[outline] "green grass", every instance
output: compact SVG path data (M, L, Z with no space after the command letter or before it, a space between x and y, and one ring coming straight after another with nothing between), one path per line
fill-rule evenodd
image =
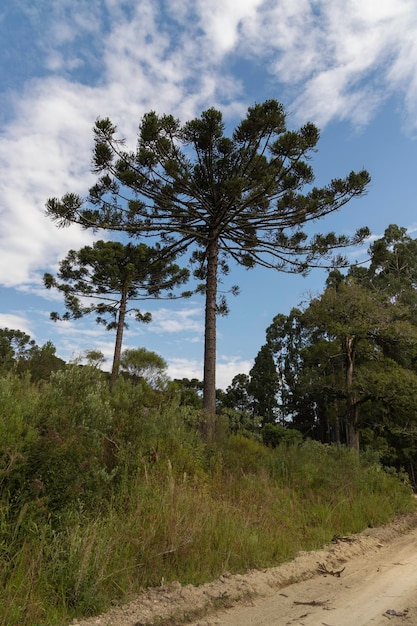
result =
M141 407L136 394L134 407L128 402L127 389L123 387L123 400L105 397L105 420L100 412L100 395L89 380L89 393L84 405L78 387L58 376L53 390L45 390L38 396L32 391L30 403L14 380L15 394L5 394L0 429L14 423L15 437L9 428L8 445L0 458L0 626L63 626L73 618L105 611L114 601L125 601L142 588L176 580L184 584L206 582L225 572L241 573L250 569L275 566L293 557L298 551L319 548L337 534L349 534L390 521L395 515L413 510L414 502L405 477L383 470L380 465L341 447L331 447L312 442L269 449L250 438L221 432L214 443L206 445L199 434L199 415L175 406ZM66 501L56 497L57 488L66 485ZM118 428L109 429L111 410ZM33 487L34 479L43 480L42 488ZM77 397L71 402L71 388L76 389ZM86 375L72 372L73 378Z
M393 476L359 464L346 483L345 466L340 459L340 472L321 472L320 488L309 487L307 492L299 474L300 486L283 484L263 469L258 473L242 474L223 473L195 480L174 475L170 465L166 462L164 479L160 467L155 471L139 472L120 502L115 498L104 513L95 519L75 515L60 531L54 531L46 524L41 528L33 528L7 565L0 597L0 624L7 625L63 624L75 615L90 615L106 609L112 600L124 600L142 588L176 580L182 583L204 583L226 571L237 572L276 565L293 557L298 551L319 548L336 534L357 532L368 526L386 523L396 514L411 510L413 503L408 489ZM314 454L299 447L297 454L301 474L304 452L309 457L309 472ZM273 454L275 463L282 463L279 450ZM290 453L286 448L284 458Z

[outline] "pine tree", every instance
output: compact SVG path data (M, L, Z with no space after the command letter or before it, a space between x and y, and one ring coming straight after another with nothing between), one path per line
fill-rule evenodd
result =
M364 228L351 237L331 233L308 236L303 227L339 209L353 198L363 194L370 179L367 171L351 172L346 178L333 180L322 188L313 187L314 173L308 161L319 139L319 130L309 122L296 131L287 131L285 110L275 99L250 107L230 137L226 136L221 112L213 108L204 111L200 117L182 124L171 115L145 114L141 121L137 150L127 151L123 140L117 138L115 125L108 119L97 120L95 127L94 171L101 176L85 200L74 194L66 194L61 200L54 198L47 202L46 213L60 225L78 223L88 228L122 231L136 237L157 237L169 251L180 253L190 249L196 277L202 281L205 299L204 406L210 414L216 410L215 368L216 364L216 314L225 310L225 301L217 300L219 275L228 273L230 260L250 269L257 265L281 271L305 273L324 258L328 261L331 250L361 242L369 232ZM344 260L338 255L331 263L340 264Z

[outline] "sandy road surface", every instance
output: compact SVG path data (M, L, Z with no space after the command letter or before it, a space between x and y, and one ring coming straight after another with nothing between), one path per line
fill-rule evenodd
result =
M113 609L105 615L73 622L76 626L146 626L157 622L162 626L179 625L182 619L191 626L417 626L417 513L399 518L387 527L369 529L357 535L339 538L319 551L302 553L294 560L275 568L251 571L244 575L230 575L226 573L214 582L198 587L174 583L145 591L128 604ZM219 603L231 607L214 612ZM192 615L200 615L199 620L189 621ZM321 574L319 564L329 573Z
M417 529L412 532L394 540L387 546L381 545L377 552L369 552L346 561L345 568L340 577L320 574L309 580L290 585L268 599L259 599L250 606L237 608L208 620L196 622L203 625L214 624L225 626L280 626L289 625L316 626L320 625L333 626L384 626L400 624L417 625Z

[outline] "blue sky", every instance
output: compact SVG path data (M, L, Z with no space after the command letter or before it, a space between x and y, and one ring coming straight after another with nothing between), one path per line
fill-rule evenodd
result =
M381 236L390 222L417 231L417 3L413 0L133 0L6 0L0 9L0 39L3 43L0 73L0 326L24 330L40 345L51 339L63 359L77 358L87 349L100 349L111 363L114 336L95 324L94 317L68 323L52 323L48 312L62 309L57 295L43 289L43 272L53 272L67 252L92 242L94 236L75 227L59 230L43 215L46 199L71 191L84 195L94 179L90 171L93 123L97 117L110 117L132 148L135 144L138 123L144 112L172 113L184 121L212 106L221 109L231 129L253 103L276 97L287 109L289 127L295 128L311 120L321 128L321 139L312 162L318 185L365 167L373 177L367 195L348 204L336 214L317 224L317 230L351 233L361 226L369 226L373 238ZM237 372L248 372L265 338L265 330L276 313L284 313L323 289L326 272L314 271L306 278L260 269L249 271L234 267L225 286L240 285L241 295L230 299L230 316L218 320L218 358L217 385L225 389ZM170 377L202 377L203 337L203 297L184 301L147 303L143 308L152 312L154 321L147 326L133 322L125 335L125 347L147 347L167 359ZM366 259L366 246L349 252L353 261Z

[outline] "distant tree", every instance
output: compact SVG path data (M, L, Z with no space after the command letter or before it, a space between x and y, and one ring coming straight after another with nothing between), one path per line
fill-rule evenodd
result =
M122 370L127 372L132 376L139 378L143 378L152 388L159 388L166 379L166 370L168 366L166 362L161 356L154 352L143 348L138 348L134 349L126 349L121 353L120 366Z
M239 373L233 377L231 383L221 397L221 403L223 407L234 409L241 412L248 412L252 413L252 399L248 391L248 387L250 380L249 376L247 374Z
M161 238L171 251L182 252L191 248L196 277L204 282L205 299L204 408L213 415L216 408L215 366L216 362L216 313L226 310L224 300L217 301L219 276L229 271L229 259L249 269L257 265L282 271L305 273L324 258L335 265L345 261L339 256L329 261L329 251L361 242L369 231L363 228L351 237L331 233L314 235L309 239L303 227L339 209L354 197L362 195L370 179L367 171L351 172L345 179L335 179L323 188L312 187L314 176L308 161L319 139L319 130L310 122L297 131L287 131L285 109L274 99L248 108L247 114L229 138L224 134L225 128L221 112L213 108L204 111L201 116L182 125L171 115L158 116L155 112L145 114L141 122L137 149L129 152L125 148L124 141L116 137L116 128L109 119L99 119L95 126L94 171L101 176L85 200L74 194L67 194L61 200L54 198L47 202L46 213L60 225L78 223L87 228L124 231L133 236ZM306 185L309 191L301 193Z
M249 373L250 381L247 388L249 393L253 399L253 410L261 419L262 426L268 423L272 424L276 422L277 418L278 399L277 396L279 390L280 382L279 377L274 360L271 348L266 343L260 349L255 359L254 364Z
M33 382L36 382L49 379L51 373L64 369L66 365L65 361L56 356L56 348L51 341L47 341L42 347L35 345L31 350L29 358L25 359L20 359L17 368L19 372L29 371Z
M318 351L314 350L316 360L313 367L303 369L304 375L316 389L321 385L331 389L340 398L344 398L346 409L347 439L349 447L359 450L360 416L360 408L365 402L378 400L383 403L387 401L387 390L391 387L394 380L399 381L401 377L393 373L401 370L401 365L385 355L382 345L394 345L401 351L410 349L415 353L417 346L417 328L409 323L407 309L399 302L392 302L389 297L381 293L372 292L360 286L351 276L335 285L331 283L320 297L314 298L303 313L302 324L309 333L310 348L304 352L303 358L307 360L314 346L320 345L320 356L317 361ZM387 383L387 378L384 372L391 372L391 384ZM338 374L333 376L331 364L335 364ZM404 385L409 373L405 368L403 374Z
M417 240L408 235L406 228L391 224L386 229L383 237L374 241L369 248L370 260L369 267L352 267L350 273L358 279L363 285L388 294L397 301L401 301L417 309Z
M111 385L115 382L118 375L124 328L127 327L128 314L134 313L136 320L147 323L151 320L151 314L142 312L136 307L128 307L131 302L160 298L162 293L166 292L166 297L174 297L172 289L186 282L189 276L188 270L181 268L170 260L162 256L159 249L149 247L144 244L135 245L109 241L97 241L91 246L86 246L77 251L71 250L65 259L60 262L57 278L48 273L43 276L46 289L56 288L63 293L67 312L62 316L55 312L51 313L51 317L54 321L76 319L95 312L97 323L104 324L107 330L116 330L116 336L111 378ZM179 297L188 296L191 292L183 292Z
M353 267L346 276L337 270L330 272L323 293L315 297L302 309L293 309L288 316L278 314L266 331L267 343L271 349L279 377L278 406L283 418L308 436L329 442L345 442L354 449L359 449L361 433L366 431L365 441L369 444L371 431L382 440L400 442L399 431L410 440L416 427L414 401L417 382L417 327L413 321L412 297L406 290L398 291L399 297L383 286L388 277L369 276L370 268Z
M276 315L266 330L266 342L273 356L277 374L279 380L277 396L277 408L280 421L284 422L292 419L294 415L299 413L300 401L301 403L300 390L295 391L301 368L303 364L301 355L305 342L304 332L300 322L301 310L293 308L288 316L281 314Z
M89 349L90 350L86 350L84 354L88 364L89 365L93 367L99 368L105 363L106 359L103 353L99 350Z
M248 391L250 380L249 374L239 373L233 377L231 384L223 391L217 390L218 409L221 414L227 417L229 429L232 433L236 433L240 431L253 432L259 430L259 417L254 413L253 404L253 398Z
M190 379L185 377L181 379L174 379L173 383L174 382L177 383L183 387L187 389L192 389L196 391L197 393L201 394L203 390L203 383L200 379L194 378Z
M293 428L289 428L277 423L274 424L268 423L263 426L261 433L264 444L274 448L283 443L290 445L301 444L303 437L299 430Z
M393 302L400 303L406 308L408 319L413 325L417 326L417 239L413 239L407 232L406 228L391 224L385 231L383 237L374 241L369 248L370 262L369 267L352 267L349 273L359 283L371 292L382 293ZM416 356L408 350L399 350L396 344L388 343L383 346L386 356L389 356L406 367L417 368Z
M0 371L6 372L13 369L16 373L20 374L29 373L33 382L48 379L50 374L65 367L65 362L56 355L56 347L49 341L40 347L36 343L31 337L23 331L5 328L0 329Z
M36 343L29 335L22 331L8 328L2 328L0 331L0 368L3 370L8 370L14 367L20 359L25 359L29 358L33 349L36 345Z
M202 400L203 382L195 378L190 379L185 377L181 379L175 379L172 381L172 385L179 395L180 403L182 405L192 406L196 408L202 408Z

